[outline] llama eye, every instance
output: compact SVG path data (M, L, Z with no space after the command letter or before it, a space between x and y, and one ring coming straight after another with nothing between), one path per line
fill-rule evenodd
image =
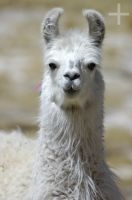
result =
M49 63L49 66L51 70L55 70L57 67L58 66L54 63Z
M87 63L87 68L91 71L93 71L96 66L96 64L94 63L89 63L88 65Z

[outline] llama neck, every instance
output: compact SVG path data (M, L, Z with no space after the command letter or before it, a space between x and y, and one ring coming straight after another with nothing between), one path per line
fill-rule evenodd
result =
M77 196L76 200L77 199L89 199L93 200L96 195L96 190L95 185L93 181L90 177L95 178L96 174L98 174L97 170L104 159L103 153L102 134L103 129L102 122L103 117L102 106L97 105L88 107L81 109L63 110L58 107L53 103L49 104L42 105L41 111L45 111L41 113L40 135L39 142L39 153L38 166L40 162L40 168L38 167L39 171L43 165L43 170L44 176L39 177L40 181L43 177L47 180L48 188L52 188L50 183L54 183L53 185L54 189L57 185L57 189L64 190L61 188L65 187L64 191L68 191L69 184L72 189L72 193L67 196ZM49 174L54 174L53 178ZM79 187L79 193L77 192Z
M74 152L82 154L83 157L87 156L87 154L94 154L96 152L97 157L102 148L102 137L103 127L102 123L103 119L103 110L102 106L97 105L87 107L83 109L79 109L63 110L58 107L54 104L50 105L51 106L46 105L45 107L45 111L41 123L41 135L44 139L45 140L40 139L46 142L48 146L50 146L52 150L56 149L55 150L62 153L67 153L67 152L72 154Z

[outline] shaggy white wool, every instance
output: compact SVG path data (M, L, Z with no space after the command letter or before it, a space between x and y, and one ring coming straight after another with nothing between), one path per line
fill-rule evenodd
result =
M27 195L30 182L32 174L33 159L34 159L36 148L36 140L30 139L25 136L19 131L14 131L10 133L4 132L5 131L0 131L0 200L25 200Z

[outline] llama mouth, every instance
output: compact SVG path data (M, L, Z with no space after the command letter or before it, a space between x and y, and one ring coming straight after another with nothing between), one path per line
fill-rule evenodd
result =
M69 88L64 88L64 92L68 95L71 96L76 95L79 91L74 89L71 87Z

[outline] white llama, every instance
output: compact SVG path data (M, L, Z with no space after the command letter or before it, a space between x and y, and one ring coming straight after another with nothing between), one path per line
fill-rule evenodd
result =
M104 84L100 68L101 60L101 48L105 32L105 27L103 18L97 11L91 10L85 10L83 14L88 22L89 26L89 33L83 33L80 31L70 31L62 35L59 34L58 23L59 18L63 11L61 8L55 8L48 13L43 23L42 31L45 42L45 55L44 60L45 66L44 73L41 96L40 127L40 133L38 146L38 153L34 175L32 200L119 200L123 199L114 181L115 177L108 167L105 160L103 140L103 118Z

